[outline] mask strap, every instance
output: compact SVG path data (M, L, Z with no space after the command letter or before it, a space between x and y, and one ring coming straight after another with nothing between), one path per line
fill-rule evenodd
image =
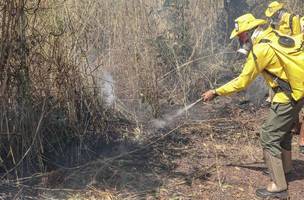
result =
M251 36L251 40L253 41L262 33L263 29L264 28L259 27L257 28L253 31L253 32Z

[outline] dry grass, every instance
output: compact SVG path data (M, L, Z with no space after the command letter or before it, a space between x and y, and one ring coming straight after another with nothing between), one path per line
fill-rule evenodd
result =
M42 1L9 0L0 3L0 109L0 157L1 179L16 179L21 182L23 177L38 171L42 173L62 165L57 163L57 157L66 159L69 165L82 164L84 157L94 158L92 149L123 138L139 138L144 131L142 122L152 118L161 116L164 107L171 105L185 105L198 98L200 93L205 89L216 86L234 75L231 71L239 71L240 63L236 61L232 48L228 41L227 27L222 25L229 21L222 1L196 0L182 1L144 0L132 1L90 0L86 1L70 0L64 1L60 0ZM114 83L109 83L114 89L115 102L109 106L104 91L104 82L110 82L104 74L109 74ZM207 131L227 131L229 126L225 121L221 127L208 122ZM288 1L288 7L301 13L301 0ZM97 194L96 198L115 199L116 196L106 192ZM254 148L250 144L244 150L254 160ZM142 150L155 144L152 139L148 145L138 149ZM243 128L240 132L250 136ZM149 117L142 117L141 112ZM94 187L88 191L95 192ZM251 123L250 118L245 123ZM225 75L230 72L229 78ZM259 9L259 5L253 7Z

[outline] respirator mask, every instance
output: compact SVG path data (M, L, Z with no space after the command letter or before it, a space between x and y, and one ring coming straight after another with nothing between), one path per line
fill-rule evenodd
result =
M252 44L251 37L249 33L250 32L242 32L244 33L240 33L238 36L240 47L237 51L237 52L247 56L250 51L252 48Z

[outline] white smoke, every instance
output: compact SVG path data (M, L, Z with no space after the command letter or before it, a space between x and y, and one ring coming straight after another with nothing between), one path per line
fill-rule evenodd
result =
M246 98L249 100L253 103L257 105L259 105L263 103L264 100L265 102L265 95L267 95L268 89L268 88L264 79L260 76L258 76L256 80L247 88L246 93Z
M114 104L116 98L115 96L114 87L114 83L112 75L108 72L104 72L102 78L102 83L101 92L102 96L105 100L107 106L110 106Z
M160 129L165 127L168 123L168 121L164 119L153 119L151 122L153 127L156 129Z

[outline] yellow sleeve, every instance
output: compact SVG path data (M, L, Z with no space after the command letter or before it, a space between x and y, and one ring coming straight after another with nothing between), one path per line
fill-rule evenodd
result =
M257 44L253 49L254 54L253 55L252 50L248 56L248 57L241 73L239 76L226 84L220 87L215 90L217 94L222 96L229 95L242 90L245 89L270 62L275 55L273 50L267 45L269 44ZM257 62L257 67L256 65Z
M300 20L299 16L294 16L292 22L293 24L292 28L293 26L293 35L297 35L301 33L301 27Z
M300 18L300 22L301 30L304 34L304 16Z

